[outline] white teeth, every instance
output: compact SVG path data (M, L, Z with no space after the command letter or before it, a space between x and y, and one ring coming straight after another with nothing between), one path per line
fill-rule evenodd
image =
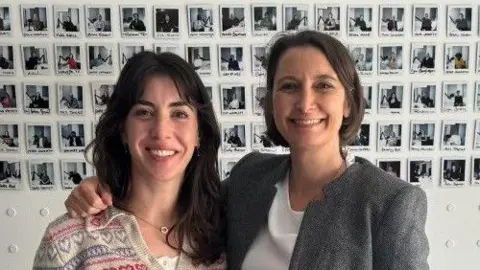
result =
M150 153L154 154L154 155L163 157L167 156L171 156L171 155L175 154L175 151L169 150L150 150Z
M304 125L314 125L318 124L323 120L317 119L305 119L307 120L294 119L293 122L297 124Z

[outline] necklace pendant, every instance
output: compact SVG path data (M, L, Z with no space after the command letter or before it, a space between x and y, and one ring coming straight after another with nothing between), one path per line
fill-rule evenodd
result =
M162 226L160 229L160 230L163 234L167 234L169 230L166 226Z

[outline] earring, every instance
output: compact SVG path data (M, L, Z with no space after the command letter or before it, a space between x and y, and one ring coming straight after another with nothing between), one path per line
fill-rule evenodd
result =
M199 147L195 147L196 156L199 157L200 157L200 152Z
M124 145L124 150L125 154L128 154L129 150L128 152L128 144L124 144L123 147Z

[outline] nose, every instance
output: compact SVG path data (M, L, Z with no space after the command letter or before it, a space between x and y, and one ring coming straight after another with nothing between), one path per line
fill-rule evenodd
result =
M302 113L308 113L315 109L315 107L316 93L311 88L307 86L303 86L298 93L298 97L296 103L296 108Z
M150 133L151 137L158 140L162 140L169 139L171 136L173 130L172 125L172 124L169 117L166 117L169 115L165 115L159 114L151 121Z

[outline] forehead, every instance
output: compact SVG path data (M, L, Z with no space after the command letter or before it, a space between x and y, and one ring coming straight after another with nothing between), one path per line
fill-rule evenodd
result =
M301 47L296 47L289 49L280 57L277 68L276 77L291 75L293 76L298 75L329 75L337 79L337 75L324 53L318 49L311 46L303 46Z
M175 83L170 77L166 76L153 76L146 79L146 80L141 98L149 100L164 100L168 101L175 100L181 100L180 92Z

